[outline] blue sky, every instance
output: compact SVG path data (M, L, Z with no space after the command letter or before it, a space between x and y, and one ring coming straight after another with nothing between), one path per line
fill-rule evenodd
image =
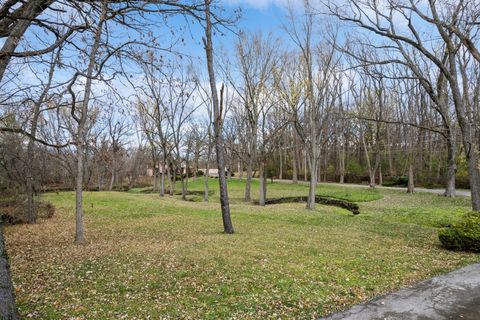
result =
M239 28L241 29L250 31L263 30L267 32L278 30L284 20L286 13L285 9L281 8L274 4L270 4L265 7L254 7L248 4L242 6L242 16L239 24Z
M288 1L257 0L259 1L245 0L241 1L235 0L227 0L223 2L223 8L228 12L232 12L237 8L241 8L242 13L237 25L234 29L237 32L241 31L250 32L262 31L266 35L270 33L280 38L286 38L282 28L287 12L285 5ZM185 33L185 44L177 49L189 55L204 57L203 48L201 44L201 38L203 35L203 31L197 24L191 27L190 31ZM224 48L228 52L233 53L233 49L237 36L235 33L228 30L224 30L224 35L215 34L214 43L216 49ZM174 26L177 22L179 26L186 23L183 18L177 18L180 20L173 22Z
M301 15L303 8L303 0L219 0L227 14L241 7L242 14L235 29L237 31L262 32L266 35L271 32L274 37L280 38L282 43L291 48L289 37L285 31L284 25L288 23L288 12L287 7L291 7ZM159 43L164 47L168 47L172 39L183 38L183 43L175 47L176 51L192 57L197 71L205 72L204 60L205 54L203 49L202 40L204 30L197 23L193 23L180 16L176 16L164 21L157 15L151 15L149 21L145 21L144 25L145 31L151 31L159 36ZM214 43L217 55L228 55L233 61L235 53L234 46L237 39L236 33L225 29L223 36L217 33L214 38ZM139 36L135 31L118 29L112 30L111 36L116 38L121 44L128 38L138 38ZM23 78L29 81L35 81L32 71L23 69L21 73ZM319 32L326 17L322 15L322 19L315 26L315 32ZM23 44L33 44L37 42L36 38L31 38ZM132 61L132 67L125 69L134 73L138 72ZM318 0L309 0L312 5L318 4ZM67 73L59 71L56 76L64 74L68 77ZM175 36L171 37L173 31Z
M234 12L235 9L241 8L242 13L237 25L232 32L224 29L224 35L216 34L214 38L215 49L219 52L227 52L234 55L234 47L237 37L235 32L244 31L248 31L255 32L260 30L266 34L271 32L281 38L282 32L282 23L287 12L281 6L289 0L220 0L223 7L226 11L227 15ZM163 23L163 21L158 21L158 16L151 15L151 19L145 26L152 22L153 32L159 35L159 42L163 43L167 46L173 40L170 28L178 35L184 38L183 43L176 45L175 49L179 52L195 58L203 60L205 55L202 43L202 39L204 30L196 23L190 23L180 16L176 16L168 20L168 26ZM134 32L116 29L113 33L120 42L125 41L126 37L136 38L139 35ZM34 37L32 31L28 31L26 35L27 41L23 42L20 47L27 46L32 46L44 47L45 45L39 43L36 37ZM30 79L27 81L35 81L34 75L27 69L21 70L22 78ZM0 45L2 45L4 39L0 39ZM190 29L185 29L187 25Z

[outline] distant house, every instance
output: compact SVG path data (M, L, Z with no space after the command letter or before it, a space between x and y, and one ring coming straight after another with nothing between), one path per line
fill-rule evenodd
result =
M209 177L217 177L219 176L218 172L218 168L210 168L209 171ZM202 171L205 175L207 170L206 168L205 168L199 168L198 171Z
M164 170L164 166L159 162L157 165L156 164L154 169L151 164L148 165L146 169L146 175L149 177L153 177L154 170L160 173ZM189 175L193 174L194 170L194 168L190 166L189 167L188 169L186 167L184 163L183 162L181 168L178 168L178 170L177 174L184 174L188 171Z
M149 166L148 165L146 172L146 176L151 177L153 177L153 168L152 168Z

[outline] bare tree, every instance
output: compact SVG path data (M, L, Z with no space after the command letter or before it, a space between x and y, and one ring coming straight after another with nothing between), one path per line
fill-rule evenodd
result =
M267 107L269 97L272 93L272 89L268 86L276 61L275 51L279 42L274 40L270 36L265 40L262 34L248 35L243 33L237 43L237 59L239 66L239 71L243 82L243 86L236 85L234 80L230 78L230 84L235 87L236 91L241 99L245 113L244 118L247 124L246 129L246 157L247 171L244 201L250 201L251 197L251 183L254 166L257 162L258 137L259 133L261 117ZM264 190L259 192L263 194Z
M211 1L209 0L205 0L205 37L203 40L206 55L212 100L213 110L213 119L215 145L219 178L220 198L223 224L225 233L230 234L234 233L234 229L231 220L228 193L225 172L224 149L224 144L222 132L222 120L223 96L224 86L220 90L220 99L219 99L216 85L216 81L214 67L213 42L212 39L212 27L210 7Z
M129 127L130 125L127 121L126 115L124 110L120 110L120 112L116 112L114 105L110 105L107 114L106 123L107 121L107 128L108 138L111 145L110 147L111 151L111 163L110 167L111 171L111 177L109 187L109 191L113 190L114 183L118 183L119 159L121 152L124 148L127 142L125 139L130 133Z
M185 176L189 174L188 161L191 148L188 144L186 130L193 113L201 106L195 99L195 93L197 89L197 82L191 73L189 74L183 71L179 72L174 72L178 68L174 65L168 74L164 86L165 93L161 101L162 108L166 111L167 122L171 131L171 140L174 158L173 159L174 167L173 174L175 177L179 170L182 187L182 198L186 200L186 191ZM184 144L187 144L186 157L185 159L183 150ZM184 176L183 172L182 165L186 159L185 167L186 171Z
M85 129L89 108L90 98L92 91L92 81L95 77L95 68L97 64L103 29L107 19L108 8L108 4L103 3L101 12L94 35L93 42L89 52L89 62L84 76L86 77L83 98L80 104L79 115L76 111L77 106L76 95L72 88L81 72L77 72L69 85L69 91L72 97L72 109L71 113L72 117L77 123L77 131L75 137L75 141L77 149L76 193L76 225L75 242L80 244L85 242L83 219L83 186L85 149L86 145L85 136Z
M325 124L328 118L328 110L333 107L332 103L336 98L330 89L338 84L332 83L332 75L335 71L335 66L338 62L338 58L335 55L335 45L329 45L326 43L321 43L314 48L313 39L314 14L308 0L304 5L304 10L303 20L299 23L294 16L293 10L290 13L291 26L284 28L298 48L301 56L304 85L305 104L302 109L293 110L292 117L299 136L306 147L306 155L310 176L309 191L307 203L307 209L314 209L320 157L321 153L321 143L322 139L325 135ZM315 67L319 69L314 71Z
M390 42L382 44L383 48L395 49L403 59L394 59L397 63L405 65L415 74L417 66L406 58L408 50L413 50L431 63L445 78L449 85L451 96L462 137L463 146L466 152L472 198L472 208L480 211L480 192L479 143L475 138L478 126L474 125L473 114L469 111L464 97L461 76L461 66L458 62L458 53L462 45L466 44L469 52L475 52L474 48L468 45L467 34L459 32L452 32L455 25L460 31L465 24L469 24L475 21L468 21L460 23L458 17L471 18L473 17L465 11L470 7L461 2L456 6L451 6L445 1L439 1L429 0L427 5L420 7L412 0L405 2L392 2L387 8L383 8L377 3L367 3L362 1L350 0L348 8L341 8L331 2L327 3L330 13L342 20L352 23ZM419 23L412 19L413 15L418 16L422 22L435 27L439 39L427 39L425 34L419 32ZM400 32L394 18L401 17L407 22L408 32ZM441 41L445 49L445 55L437 55L436 46L432 46L431 41ZM377 19L370 19L368 13L372 13Z

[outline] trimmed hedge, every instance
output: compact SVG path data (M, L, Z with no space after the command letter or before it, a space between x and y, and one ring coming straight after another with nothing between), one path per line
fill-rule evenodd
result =
M458 222L448 227L440 229L438 233L438 237L444 248L451 250L480 252L480 212L473 212L466 215Z
M346 200L329 198L325 197L315 196L315 202L319 204L334 206L340 207L350 211L355 215L360 214L359 207L356 203L350 202ZM307 202L308 197L304 196L293 196L291 197L286 197L270 199L266 200L265 203L266 205L275 204L288 203Z
M406 176L392 176L390 177L385 177L382 185L385 186L389 187L396 186L404 186L406 187L408 183L408 177Z

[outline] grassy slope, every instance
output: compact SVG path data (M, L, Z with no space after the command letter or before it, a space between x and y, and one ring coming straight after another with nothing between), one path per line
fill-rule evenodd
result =
M181 201L178 197L161 198L154 194L143 194L138 189L128 193L85 193L87 246L72 245L74 226L74 193L47 194L44 198L54 203L58 208L56 217L34 226L12 226L5 230L20 311L25 315L45 319L62 319L73 317L80 319L136 319L183 318L200 319L235 318L239 319L258 318L314 318L436 274L479 260L479 255L449 252L439 248L435 226L447 224L468 210L470 201L461 197L453 200L429 194L408 195L395 192L325 186L318 188L321 195L361 202L361 215L355 217L345 210L333 207L319 206L314 212L305 210L303 204L272 205L264 208L242 202L243 183L232 180L229 188L232 199L232 215L237 234L222 235L216 192L211 203ZM307 186L278 183L268 185L268 197L306 194ZM201 190L202 180L191 184L192 189ZM211 187L217 191L217 184L214 180ZM254 184L253 195L258 192Z

